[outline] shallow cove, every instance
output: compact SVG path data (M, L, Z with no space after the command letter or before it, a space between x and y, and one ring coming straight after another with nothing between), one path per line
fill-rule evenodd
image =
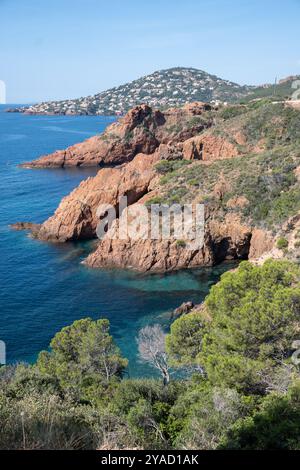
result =
M34 361L39 351L46 348L54 334L64 326L71 324L74 320L88 316L95 318L105 317L110 320L112 333L124 354L130 361L128 372L129 376L151 375L152 371L137 361L135 336L144 324L158 322L168 326L170 319L170 312L184 301L189 300L199 303L206 295L211 285L218 281L220 274L233 265L225 264L217 267L185 271L169 274L144 275L120 270L94 270L80 264L91 248L91 242L61 245L44 243L27 237L25 233L10 230L8 224L20 221L41 222L51 215L64 195L68 194L83 179L96 173L97 169L28 170L16 167L18 164L68 146L102 131L114 118L91 116L31 116L3 112L4 107L0 105L0 173L1 177L0 196L2 207L0 214L0 338L6 342L8 362Z

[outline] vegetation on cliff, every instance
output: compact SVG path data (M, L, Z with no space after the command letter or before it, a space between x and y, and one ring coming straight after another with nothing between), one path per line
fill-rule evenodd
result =
M279 103L264 99L250 103L217 108L198 102L162 112L144 105L134 108L122 119L107 128L103 135L95 137L65 150L41 158L26 165L32 167L55 167L108 164L115 166L100 169L97 175L84 182L62 201L54 215L33 231L34 236L46 240L63 242L74 240L95 238L99 219L97 213L98 205L109 204L117 209L120 196L127 196L129 205L144 203L148 208L152 204L205 204L205 233L203 250L193 251L188 249L186 240L172 240L167 244L151 240L138 241L126 240L115 240L110 229L85 262L94 267L130 267L143 271L163 271L218 263L225 259L243 259L262 256L276 246L292 259L298 259L300 255L300 244L295 238L300 228L299 212L300 208L299 174L300 111L289 102ZM287 239L287 247L281 247L275 244L279 238Z
M175 320L167 337L164 355L170 366L181 371L180 376L168 382L156 379L127 379L125 373L126 360L122 358L109 333L109 323L105 320L93 321L89 319L80 320L58 333L51 342L50 351L41 353L36 364L31 366L23 364L5 367L0 370L0 414L1 428L0 447L23 449L152 448L163 449L300 449L300 379L298 361L292 361L293 341L297 338L300 324L300 271L298 265L285 261L268 260L261 268L244 261L237 270L224 274L219 283L212 288L203 305ZM162 349L160 331L158 342Z
M276 231L289 217L298 213L300 206L300 195L297 169L300 164L299 143L300 137L299 112L283 105L263 102L256 110L251 107L241 107L225 108L216 115L217 124L210 132L233 142L239 148L240 156L215 160L208 165L203 165L201 161L195 160L159 161L155 167L157 172L163 176L160 180L159 202L170 204L174 203L203 202L214 211L214 215L221 220L229 213L238 213L244 222L262 228ZM243 143L238 144L236 135L243 140ZM232 117L227 116L230 111ZM148 204L154 201L150 199Z

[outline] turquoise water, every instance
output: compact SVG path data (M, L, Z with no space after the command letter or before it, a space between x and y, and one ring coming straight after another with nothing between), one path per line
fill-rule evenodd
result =
M83 179L97 171L89 169L39 170L27 170L16 167L18 163L34 159L41 155L61 149L102 131L114 118L87 116L29 116L5 113L0 105L0 198L1 202L0 223L0 339L6 341L8 362L23 361L33 362L40 350L47 348L53 335L64 326L71 324L74 320L88 316L95 318L105 317L110 320L112 333L129 362L128 372L130 376L149 375L152 371L138 361L135 339L139 329L146 324L159 322L167 328L170 321L170 312L185 300L200 302L206 295L210 286L218 280L220 275L228 266L224 265L213 269L201 269L165 275L141 275L119 270L92 270L79 263L92 248L93 242L61 245L55 245L30 239L25 233L10 230L8 224L20 221L41 222L51 215L64 195L68 194Z

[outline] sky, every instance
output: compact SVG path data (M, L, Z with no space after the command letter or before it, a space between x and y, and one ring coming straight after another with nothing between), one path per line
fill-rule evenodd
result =
M289 75L300 74L300 37L299 32L300 0L167 0L0 0L0 79L6 83L7 103L29 103L47 100L73 98L94 94L159 70L177 66L194 67L241 84L258 84L274 82L275 77L281 78Z

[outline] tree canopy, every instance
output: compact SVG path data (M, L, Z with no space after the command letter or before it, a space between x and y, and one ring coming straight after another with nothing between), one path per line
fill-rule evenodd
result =
M46 351L41 352L38 357L37 366L40 372L53 376L57 379L62 388L79 389L94 383L107 383L114 377L121 377L128 361L122 357L119 349L115 344L112 337L109 333L109 321L105 319L101 319L94 321L90 318L85 318L74 322L71 326L67 326L54 336L50 344L50 352Z
M293 341L299 337L300 317L300 289L299 285L300 271L298 266L288 261L276 261L268 260L261 266L255 266L249 262L242 262L237 270L224 273L219 283L212 287L205 301L206 316L210 319L203 322L203 311L188 314L175 321L171 328L171 332L167 342L169 352L177 366L184 366L190 362L203 368L212 385L232 387L245 392L263 392L278 371L290 363Z

